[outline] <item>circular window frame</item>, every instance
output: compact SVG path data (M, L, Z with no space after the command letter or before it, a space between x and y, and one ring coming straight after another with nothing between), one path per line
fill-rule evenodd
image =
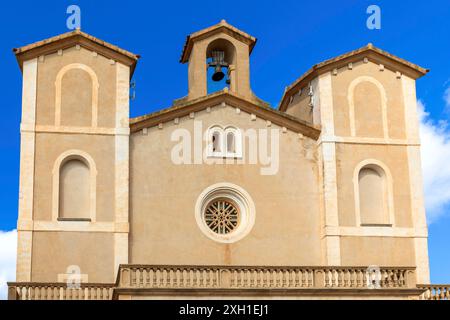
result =
M242 188L236 185L229 183L218 183L206 188L198 197L195 208L195 218L200 230L210 239L222 243L232 243L240 240L249 234L255 222L255 205L250 195ZM204 218L204 213L207 207L215 200L219 200L224 199L236 205L240 215L238 224L234 230L225 234L219 234L210 229Z

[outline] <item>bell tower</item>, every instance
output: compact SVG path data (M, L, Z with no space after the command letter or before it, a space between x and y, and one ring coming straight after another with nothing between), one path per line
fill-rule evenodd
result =
M208 68L214 68L214 73L212 77L212 81L220 81L226 77L226 82L229 86L229 91L248 99L252 100L257 99L252 92L250 87L249 68L249 57L256 42L255 38L229 24L223 19L221 22L213 26L194 33L188 36L186 40L180 62L183 63L188 63L188 76L189 88L187 100L191 100L208 95Z

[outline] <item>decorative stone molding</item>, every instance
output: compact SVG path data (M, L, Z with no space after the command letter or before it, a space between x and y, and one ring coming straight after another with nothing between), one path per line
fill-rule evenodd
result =
M195 209L195 219L200 229L206 236L212 240L223 243L233 243L245 237L251 230L255 222L255 205L250 195L242 188L233 184L224 182L215 184L205 189L199 196L196 202ZM209 228L204 219L204 213L208 205L215 199L228 199L234 203L238 208L240 216L238 225L232 232L225 234L220 234L216 233Z
M355 209L355 213L356 227L361 226L360 202L359 185L359 172L364 168L369 167L377 171L381 175L383 179L384 189L385 194L384 196L387 203L386 214L388 221L386 221L386 226L395 226L394 196L393 195L393 179L390 171L388 167L382 162L378 160L374 159L366 159L358 164L355 168L353 176L354 194Z
M387 107L387 97L386 92L382 84L376 79L370 76L361 76L354 79L350 84L348 88L347 98L349 107L349 120L350 124L351 136L356 136L355 117L354 92L357 85L364 82L369 82L375 85L379 90L381 97L381 106L382 118L383 134L385 139L389 138L388 130Z
M426 290L420 297L420 300L450 300L450 285L448 284L434 284L436 285L428 284L420 284L416 287Z
M90 174L90 216L91 222L96 222L96 183L97 171L95 163L92 157L87 153L81 150L74 150L69 150L61 154L56 160L53 167L52 173L53 177L52 190L52 221L57 221L59 216L59 204L60 174L60 170L63 164L67 161L73 159L78 159L84 162L88 166Z
M73 63L63 67L58 73L56 77L55 86L55 126L59 127L61 124L61 114L62 80L64 75L69 71L73 69L79 69L84 71L88 73L91 78L92 84L92 97L91 106L92 110L91 127L97 127L98 105L98 96L99 84L97 76L93 69L88 66L84 64L78 63Z
M210 288L223 289L282 289L289 290L301 288L308 289L344 288L349 289L369 289L373 279L375 279L374 271L367 267L315 267L275 266L271 267L259 266L190 266L122 265L119 273L118 288L156 288L160 289L165 288L169 289L190 288L206 289ZM379 272L380 280L379 284L380 288L415 288L415 269L411 267L380 267Z
M416 284L415 267L381 267L377 270L363 266L342 267L306 266L247 266L169 265L125 265L120 266L116 282L111 284L80 283L80 289L69 289L66 283L46 283L14 282L8 283L8 300L107 300L120 298L120 294L140 296L163 294L169 296L209 294L220 292L228 296L238 296L246 293L254 297L279 295L285 297L308 296L318 298L342 297L344 293L354 296L370 298L379 297L402 297L427 300L450 300L450 285L443 285ZM374 280L378 288L372 288Z
M33 282L29 283L9 283L8 298L10 300L112 300L114 284L80 283L80 289L72 288L74 289L68 288L67 283L63 282L57 283L42 283Z

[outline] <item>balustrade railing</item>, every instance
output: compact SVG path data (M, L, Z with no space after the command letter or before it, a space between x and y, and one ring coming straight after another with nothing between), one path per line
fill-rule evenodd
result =
M8 299L13 300L111 300L114 286L113 284L81 284L79 288L69 286L65 283L35 283L31 282L29 283L9 283L8 294Z
M437 285L435 285L432 284L428 285L417 285L418 288L423 289L426 291L420 296L421 301L422 300L450 300L450 284L442 285L435 284Z
M423 289L424 291L420 298L432 300L448 300L450 296L450 285L416 285L415 267L382 267L378 268L356 267L324 267L316 266L312 267L276 266L270 267L264 266L207 266L147 265L121 265L115 284L98 284L82 283L79 288L72 288L65 283L9 283L9 299L20 300L109 300L114 298L115 290L126 289L267 289L281 289L285 290L302 289Z
M363 267L246 267L224 266L161 266L139 265L123 265L120 269L120 276L118 287L127 288L249 288L277 288L281 289L304 288L413 288L415 284L414 268L399 268L391 267L374 270Z

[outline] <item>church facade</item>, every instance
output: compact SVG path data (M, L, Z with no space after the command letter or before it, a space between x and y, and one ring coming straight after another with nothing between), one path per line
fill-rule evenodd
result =
M124 299L236 297L249 298L419 298L430 281L427 245L427 226L423 200L419 132L415 83L427 70L377 48L372 44L315 65L287 88L277 108L273 108L256 96L250 88L250 56L257 39L221 20L221 23L187 36L180 62L188 64L188 94L166 109L134 118L129 117L130 84L139 56L77 30L16 49L15 54L23 74L17 272L16 282L8 284L10 299ZM223 89L210 93L208 89L208 78L212 70L214 80L225 82Z

